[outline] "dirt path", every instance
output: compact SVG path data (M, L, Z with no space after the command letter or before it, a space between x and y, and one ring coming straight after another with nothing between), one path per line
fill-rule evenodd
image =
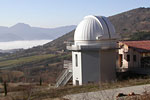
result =
M70 100L115 100L115 99L118 94L119 93L130 94L128 93L134 92L136 94L141 94L146 91L149 92L150 92L150 84L146 85L141 85L128 87L120 88L105 90L94 92L81 93L77 94L68 95L63 98L66 98Z

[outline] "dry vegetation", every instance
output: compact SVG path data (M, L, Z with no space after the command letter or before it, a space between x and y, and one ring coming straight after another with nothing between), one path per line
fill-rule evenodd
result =
M92 84L80 86L69 86L57 88L49 87L48 84L44 84L41 86L40 87L38 83L36 84L21 84L15 85L11 83L8 84L8 96L4 97L3 94L4 90L3 92L2 84L0 87L1 93L0 97L4 99L0 99L1 100L28 100L29 97L29 100L52 100L57 98L61 99L64 96L70 94L81 93L93 91L97 91L107 89L112 89L122 87L132 86L135 85L150 84L150 80L149 78L145 79L133 79L122 81L109 83L105 83L101 84L101 89L99 84ZM149 94L147 94L147 97L149 97ZM138 99L141 100L146 100L144 99ZM143 94L142 97L144 96L145 97Z
M58 76L61 71L63 67L63 61L66 59L70 59L71 57L71 55L69 54L63 53L65 54L43 54L32 56L24 57L20 57L8 59L9 58L4 57L0 59L0 82L6 81L11 82L38 82L40 77L41 77L44 82L51 83L55 83L55 80L57 76Z
M0 100L50 100L49 98L53 99L57 98L56 100L61 97L68 94L80 93L83 92L96 91L100 90L99 85L97 84L92 84L81 86L71 87L73 86L61 87L56 89L52 88L49 89L48 84L49 83L54 83L56 78L62 70L63 64L63 60L71 60L71 56L65 48L66 48L66 44L64 44L64 41L73 41L74 31L74 30L53 41L42 46L40 46L25 50L12 54L0 54L0 82L6 81L9 83L8 86L8 96L4 97L3 95L4 89L3 91L3 86L1 83L0 88ZM109 17L109 18L114 25L117 33L121 34L123 38L125 37L129 38L129 37L134 40L145 39L149 39L150 30L149 25L150 27L150 8L139 8L130 11L113 16ZM149 78L145 79L128 79L123 81L118 81L111 83L103 83L101 89L106 89L124 87L133 85L150 84L150 82ZM42 80L45 84L44 83L42 87L36 84L32 84L39 82L39 78L42 78ZM148 94L140 96L141 97L149 97L149 93ZM62 50L66 51L62 54L61 52ZM7 70L2 70L3 68L5 69L7 66ZM148 100L146 99L138 99L141 100ZM19 83L19 82L23 82L24 83ZM138 32L141 31L143 32Z

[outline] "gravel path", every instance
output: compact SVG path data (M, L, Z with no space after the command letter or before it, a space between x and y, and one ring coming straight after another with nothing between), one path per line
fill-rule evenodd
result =
M115 100L115 99L118 94L119 93L130 94L128 93L134 92L136 94L141 94L145 91L149 92L150 90L150 84L146 85L141 85L128 87L120 88L105 90L94 92L81 93L77 94L68 95L63 98L65 98L71 100Z

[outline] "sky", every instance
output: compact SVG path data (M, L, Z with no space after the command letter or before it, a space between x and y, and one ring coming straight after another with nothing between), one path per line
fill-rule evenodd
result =
M24 23L28 24L32 26L38 27L51 28L69 25L76 25L85 17L83 16L92 15L96 15L111 16L122 12L141 7L150 7L150 0L0 0L0 26L7 26L9 27L16 24L17 23Z

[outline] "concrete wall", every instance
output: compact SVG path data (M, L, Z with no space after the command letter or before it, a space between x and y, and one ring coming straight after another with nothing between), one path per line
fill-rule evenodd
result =
M75 81L79 81L79 85L85 84L87 83L102 82L110 82L114 80L115 80L116 76L116 62L117 54L116 50L105 50L95 51L90 50L90 51L73 52L72 51L73 69L73 84L76 85L77 85L77 82ZM76 55L78 55L78 66L76 66Z
M99 54L100 52L100 59L101 57L100 62L100 73L101 71L100 76L102 82L110 82L115 80L116 76L116 66L117 54L116 50L100 50Z
M100 60L99 55L99 51L83 51L81 55L82 55L82 75L83 79L81 80L83 80L83 84L88 83L99 82L100 80L100 76L99 78L100 74L100 61L99 63Z

